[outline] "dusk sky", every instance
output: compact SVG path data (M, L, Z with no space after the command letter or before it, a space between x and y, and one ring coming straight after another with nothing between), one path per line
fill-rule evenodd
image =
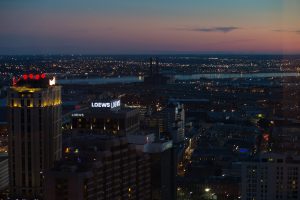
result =
M0 54L119 54L196 53L269 53L300 54L300 0L147 0L25 0L0 0Z

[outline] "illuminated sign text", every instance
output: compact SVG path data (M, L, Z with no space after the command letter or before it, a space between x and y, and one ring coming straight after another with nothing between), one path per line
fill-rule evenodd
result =
M114 100L116 101L106 102L93 102L91 103L91 107L96 108L109 108L111 109L116 108L121 106L121 104L120 100Z

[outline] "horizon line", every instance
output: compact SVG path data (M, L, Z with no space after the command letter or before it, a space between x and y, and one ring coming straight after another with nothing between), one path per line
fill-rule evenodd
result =
M152 56L158 56L179 55L189 55L193 56L212 55L224 55L249 56L270 56L268 55L275 56L300 56L300 52L298 53L288 53L258 52L252 52L254 53L246 52L216 52L172 52L160 53L156 52L158 53L30 53L26 54L26 53L5 54L0 54L0 56Z

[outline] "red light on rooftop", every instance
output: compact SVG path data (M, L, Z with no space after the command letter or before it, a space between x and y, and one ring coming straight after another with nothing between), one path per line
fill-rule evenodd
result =
M269 141L270 137L269 138L269 134L265 134L264 133L263 138L265 141Z
M40 75L38 73L36 76L35 74L35 79L38 80L40 79Z
M34 78L34 75L33 74L29 74L29 78L32 79Z
M80 105L76 105L75 108L75 110L78 110L82 107Z
M13 85L16 85L17 82L15 77L13 77Z
M27 80L28 79L28 75L26 74L25 74L22 76L24 80Z
M47 75L43 73L42 75L41 73L41 77L43 80L46 76Z

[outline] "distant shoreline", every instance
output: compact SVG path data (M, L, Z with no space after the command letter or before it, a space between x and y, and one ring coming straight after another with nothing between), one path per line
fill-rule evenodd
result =
M300 77L300 73L297 73L279 72L277 73L247 73L243 74L235 73L223 73L225 74L217 73L204 74L182 75L174 75L175 80L182 81L194 80L207 79L222 79L253 78L265 78L292 77ZM65 85L72 84L101 84L122 83L134 83L143 82L144 78L145 77L139 76L123 76L125 77L99 78L88 78L62 79L58 79L57 82L62 85L67 84Z

